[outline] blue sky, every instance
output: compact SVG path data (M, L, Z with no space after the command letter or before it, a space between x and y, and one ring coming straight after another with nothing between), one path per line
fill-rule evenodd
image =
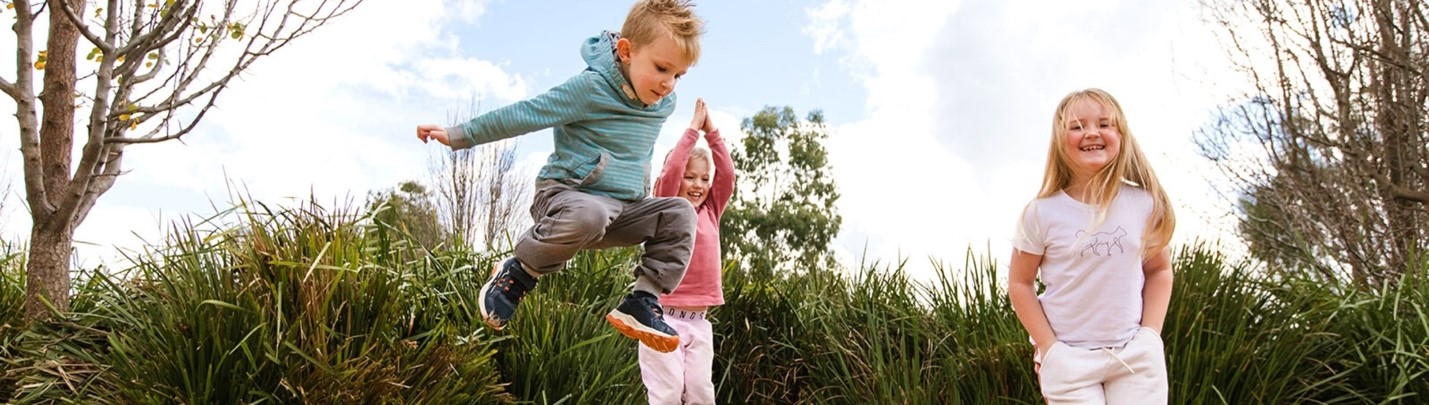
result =
M795 22L808 20L804 9L815 3L802 1L760 1L737 0L699 3L698 10L707 23L700 62L679 85L676 95L683 96L682 111L687 114L694 97L703 97L732 111L754 111L764 105L790 105L802 111L820 107L836 122L853 120L864 106L862 88L843 71L836 55L812 55L814 40L801 32L804 26ZM619 30L630 1L498 1L487 4L484 17L455 31L462 44L461 52L467 55L500 63L511 71L527 75L530 89L536 91L554 86L585 67L576 50L584 39L602 30Z
M705 97L727 138L739 138L738 121L767 105L792 107L801 114L821 108L831 126L828 147L840 191L844 228L836 247L845 261L907 259L914 273L926 275L930 257L960 266L968 248L1005 262L1016 214L1040 184L1053 106L1067 92L1088 87L1103 87L1121 100L1134 131L1173 197L1181 223L1176 240L1226 239L1228 208L1207 185L1213 169L1193 153L1192 132L1209 118L1208 110L1227 97L1235 80L1211 30L1202 24L1194 1L958 1L942 0L722 1L698 1L698 11L708 22L701 61L676 88L680 104L655 152L662 155L688 121L695 97ZM140 240L155 240L168 223L192 215L208 215L232 201L230 186L262 201L282 202L316 196L322 201L360 201L369 191L424 177L432 147L414 140L415 124L448 122L478 98L484 110L538 94L584 68L576 50L583 39L605 29L618 30L630 1L368 0L362 8L260 63L222 96L217 109L183 142L130 147L126 161L128 172L100 202L78 233L81 263L93 264L115 258L116 247L134 249ZM21 206L18 151L0 152L13 187L0 227L4 239L19 240L28 234L28 221ZM528 164L537 165L551 149L548 130L522 137L521 155ZM16 126L0 124L0 144L16 144ZM13 55L0 55L0 65L13 66ZM0 41L13 44L13 32L4 31ZM14 111L7 98L0 109Z

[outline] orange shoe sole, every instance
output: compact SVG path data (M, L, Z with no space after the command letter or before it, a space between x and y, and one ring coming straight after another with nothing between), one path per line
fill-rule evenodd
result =
M618 332L628 337L639 341L652 349L662 353L668 353L674 351L680 342L678 336L662 336L639 330L626 324L612 315L607 314L605 318Z

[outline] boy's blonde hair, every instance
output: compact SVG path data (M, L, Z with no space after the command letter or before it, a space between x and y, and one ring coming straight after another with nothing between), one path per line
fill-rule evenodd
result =
M629 39L636 48L651 43L664 36L672 39L683 50L691 65L696 63L700 55L700 38L704 30L704 21L693 12L694 4L688 0L640 0L633 5L621 29L621 37Z
M1113 96L1101 89L1091 88L1070 93L1060 101L1053 118L1052 134L1043 182L1038 198L1053 196L1070 185L1073 172L1071 159L1066 154L1064 146L1068 129L1067 122L1072 106L1083 99L1098 103L1109 113L1111 121L1121 135L1121 145L1120 152L1111 163L1094 175L1088 187L1091 202L1100 207L1094 223L1098 225L1105 219L1108 210L1123 183L1130 183L1147 191L1153 199L1154 207L1147 225L1147 232L1142 236L1143 256L1149 256L1168 246L1176 225L1175 216L1167 195L1129 128L1123 109Z

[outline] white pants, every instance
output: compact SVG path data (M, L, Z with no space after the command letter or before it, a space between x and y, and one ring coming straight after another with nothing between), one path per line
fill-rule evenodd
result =
M680 342L676 349L669 353L656 352L644 345L639 345L639 361L643 382L647 388L649 404L715 404L715 392L712 378L714 353L712 327L706 316L706 312L687 312L666 307L665 320L679 334Z
M1163 342L1155 332L1146 328L1141 328L1129 343L1119 348L1075 348L1058 341L1047 349L1040 362L1041 366L1039 376L1042 393L1048 404L1166 404L1168 400L1168 383Z

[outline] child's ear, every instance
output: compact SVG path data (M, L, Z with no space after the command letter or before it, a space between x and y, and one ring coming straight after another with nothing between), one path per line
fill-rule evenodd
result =
M628 38L619 38L615 44L617 56L620 60L622 62L628 63L630 59L633 45Z

